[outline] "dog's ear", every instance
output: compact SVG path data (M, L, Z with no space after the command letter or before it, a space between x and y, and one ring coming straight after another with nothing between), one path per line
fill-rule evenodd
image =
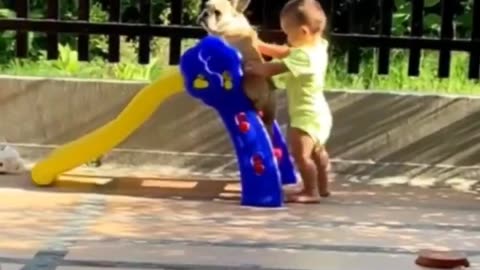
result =
M251 1L252 0L231 0L233 5L238 12L242 13L246 12L245 11L248 7Z

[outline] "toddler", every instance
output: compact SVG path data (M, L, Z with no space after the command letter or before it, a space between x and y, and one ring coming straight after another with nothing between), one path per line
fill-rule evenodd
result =
M308 203L318 203L322 197L329 196L328 182L329 158L325 147L332 125L332 115L323 93L325 76L328 60L328 42L322 37L326 24L326 16L320 4L314 0L291 0L283 8L280 15L281 26L288 39L289 46L284 46L264 43L259 40L258 48L261 53L277 60L271 62L254 64L245 67L246 72L267 77L272 77L277 87L286 90L290 123L288 131L288 137L292 155L303 180L303 189L287 195L287 202Z

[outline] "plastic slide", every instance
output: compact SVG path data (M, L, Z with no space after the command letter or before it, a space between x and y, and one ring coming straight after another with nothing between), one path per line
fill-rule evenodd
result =
M246 96L243 87L242 59L238 51L231 47L222 40L212 36L205 38L194 47L190 49L182 56L180 65L187 92L193 97L198 99L216 111L223 122L230 137L236 153L238 166L240 173L242 192L241 204L246 206L263 207L281 207L283 203L282 184L292 184L296 182L295 169L279 126L275 123L275 134L273 140L271 140L258 113L253 106L252 102Z
M62 173L72 169L100 156L109 151L126 139L147 120L166 99L176 93L183 91L184 87L182 76L178 67L171 67L165 71L161 77L155 82L147 86L138 93L126 107L116 118L105 125L90 133L76 140L62 146L55 150L45 159L36 164L31 173L32 179L35 184L43 186L52 184L56 177Z

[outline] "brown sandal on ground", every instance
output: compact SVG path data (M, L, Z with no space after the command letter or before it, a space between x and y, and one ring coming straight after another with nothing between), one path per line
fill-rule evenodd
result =
M445 269L452 269L462 267L469 267L470 264L465 254L459 252L451 251L446 251L424 250L420 250L418 257L415 262L419 266L430 268Z

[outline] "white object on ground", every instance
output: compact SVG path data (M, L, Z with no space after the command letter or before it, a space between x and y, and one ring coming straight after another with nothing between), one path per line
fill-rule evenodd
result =
M24 162L17 150L11 146L5 143L0 143L0 173L4 173L11 174L19 173L25 170Z

